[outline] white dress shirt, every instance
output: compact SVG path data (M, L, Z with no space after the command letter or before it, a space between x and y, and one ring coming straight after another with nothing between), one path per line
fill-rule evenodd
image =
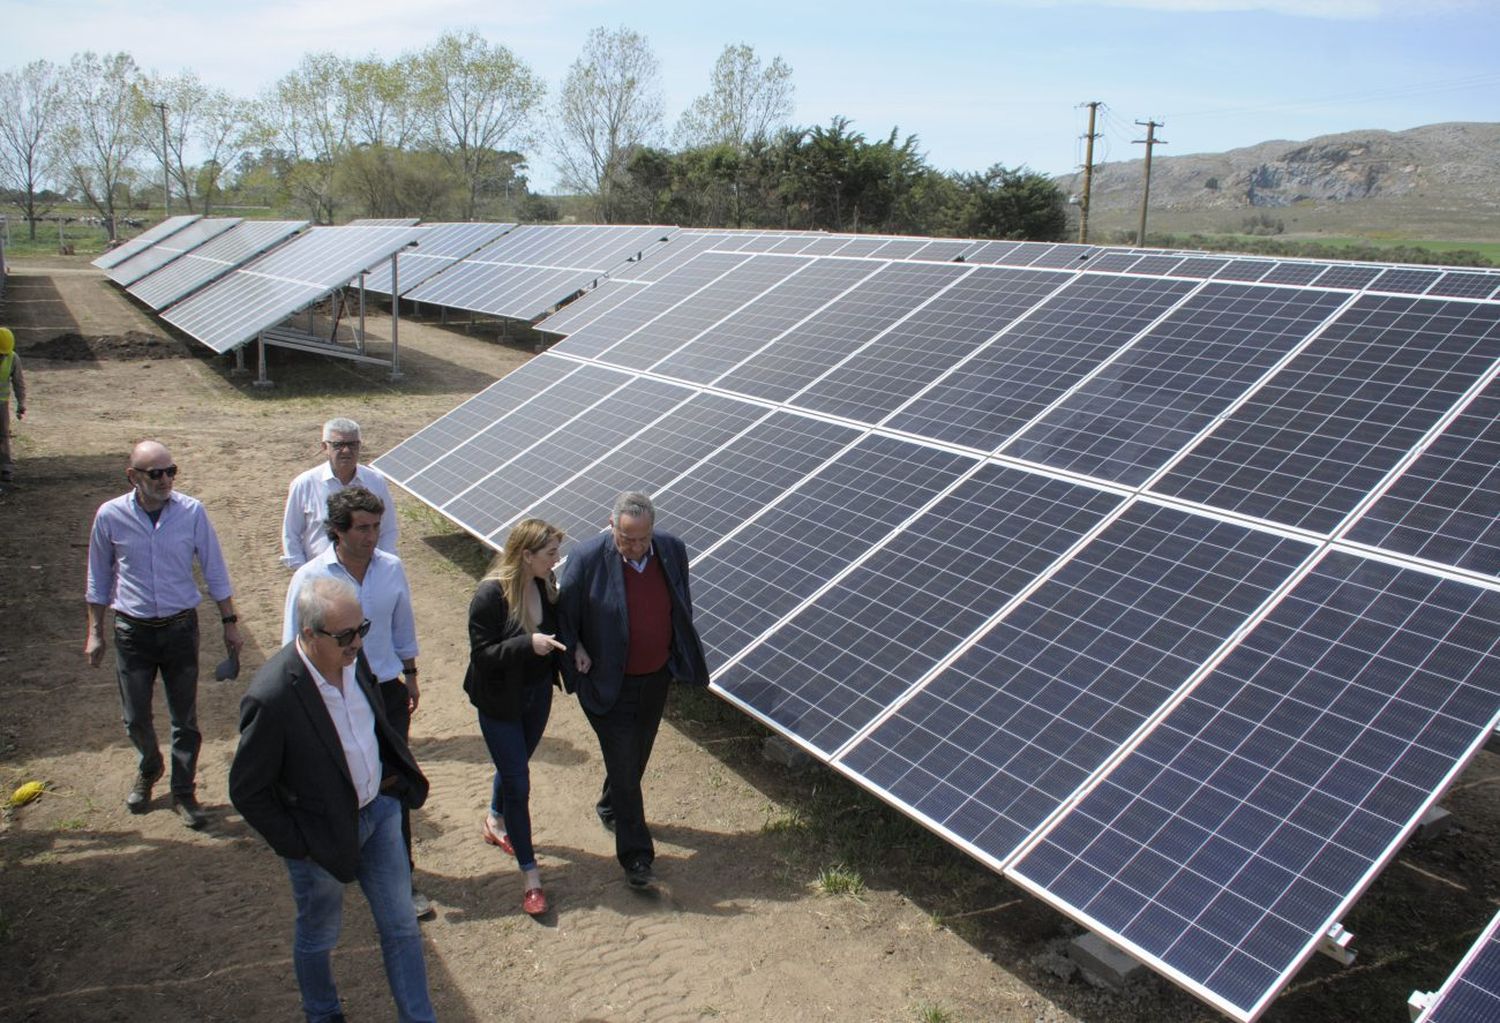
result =
M347 486L334 475L330 462L326 461L296 476L290 485L284 515L282 564L295 570L329 548L331 543L326 534L327 498ZM387 482L377 470L363 464L356 466L355 473L348 486L360 486L372 492L385 505L377 547L395 555L397 544L397 516Z
M342 669L342 692L325 679L307 656L299 639L297 652L310 673L337 732L361 809L373 801L379 793L381 778L381 767L374 712L355 677L356 667L352 664Z

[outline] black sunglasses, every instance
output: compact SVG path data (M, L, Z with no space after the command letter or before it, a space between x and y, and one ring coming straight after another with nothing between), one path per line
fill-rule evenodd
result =
M175 478L178 473L178 467L174 464L163 468L151 468L147 469L137 468L134 470L139 473L143 473L153 481L157 481L161 479L164 474L169 478Z
M347 648L356 637L363 638L368 632L371 626L371 621L365 618L358 627L344 630L336 633L320 628L315 628L314 631L334 639L339 648Z

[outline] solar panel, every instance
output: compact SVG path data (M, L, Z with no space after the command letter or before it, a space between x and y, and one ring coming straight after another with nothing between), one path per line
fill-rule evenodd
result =
M411 218L361 218L352 220L345 225L351 227L400 227L415 226L419 224L420 218L413 217Z
M1496 913L1459 965L1418 1018L1416 1023L1491 1023L1500 1017L1500 913Z
M122 286L127 286L166 265L201 244L231 229L243 221L239 218L213 218L196 220L144 250L106 270L106 275Z
M993 450L1083 377L1167 311L1194 287L1193 283L1163 279L1128 280L1087 273L1046 300L994 342L983 347L886 421L890 427L987 451Z
M1314 281L1318 287L1361 290L1382 273L1382 268L1347 264L1329 266Z
M773 401L784 401L939 295L969 271L956 265L939 263L898 263L885 266L797 325L774 339L773 343L742 362L715 381L716 386Z
M980 468L775 630L770 642L759 644L716 678L717 684L738 702L830 757L974 632L1120 502L1120 496L1000 466L986 465Z
M575 333L618 305L627 301L648 287L645 282L608 278L601 281L595 286L548 317L534 325L534 329L541 332L562 335L569 335Z
M1154 491L1322 533L1335 528L1500 355L1500 307L1458 302L1367 295L1359 298L1293 360L1152 487Z
M1130 507L918 692L843 755L840 761L997 865L1005 862L1138 730L1164 707L1195 672L1305 559L1311 546L1168 508L1139 503ZM1085 503L1086 490L1051 484L1033 510L1042 515L989 555L1002 565L1007 557L1028 557L1038 572L1120 502L1098 493Z
M675 227L532 225L517 228L405 293L408 300L518 319L533 320L611 271L671 235Z
M1426 447L1423 453L1363 515L1347 534L1349 539L1493 577L1500 577L1500 520L1496 513L1500 500L1500 381L1495 381Z
M1441 271L1425 269L1399 268L1388 268L1368 286L1369 290L1376 291L1417 294L1423 293L1439 279Z
M1348 298L1336 293L1212 283L1189 299L1003 449L1004 454L1122 483L1139 486L1184 448L1292 348L1307 337Z
M539 512L582 537L600 526L614 491L643 486L693 556L695 610L719 694L1224 1012L1247 1021L1263 1010L1500 721L1500 599L1495 530L1500 401L1500 303L1473 298L1361 292L1390 267L1098 249L1076 268L1077 247L1008 242L969 245L984 262L924 262L912 239L733 235L680 257L587 317L553 350L377 461L411 491L494 546L517 516Z
M305 234L235 270L222 279L167 309L162 318L221 354L254 338L259 332L330 293L382 259L387 259L414 239L420 229L407 227L314 227Z
M809 410L875 424L1069 280L1069 274L980 266L791 399L792 403Z
M128 286L129 293L155 310L160 310L231 271L236 267L285 240L308 225L308 221L244 221L232 229L184 254L166 266Z
M744 301L741 290L749 280L770 282L795 269L796 263L774 259L770 277L765 274L766 263L740 274L733 273L752 259L748 255L733 253L705 253L694 257L664 282L634 287L621 304L571 333L561 345L564 352L583 357L596 356L610 350L608 361L630 366L629 347L613 350L623 341L640 332L648 330L653 354L659 355L675 332L684 332L684 339L718 318L705 310L717 308L716 302L732 303L724 311ZM692 312L687 314L679 307L690 301Z
M699 393L650 423L616 449L611 449L555 490L537 498L525 510L562 527L571 537L584 538L599 529L602 515L621 491L639 488L656 493L770 414L762 407L723 396ZM634 391L628 388L624 395L628 398Z
M1500 288L1500 274L1490 273L1448 271L1425 292L1429 296L1437 296L1475 298L1488 298Z
M784 496L693 563L694 620L700 625L710 669L718 668L807 597L832 574L847 566L975 464L962 456L889 438L871 437L860 441L808 478L783 480ZM769 559L777 565L774 574L764 571Z
M116 266L202 218L201 214L171 216L136 237L111 249L93 260L91 265L106 270Z
M461 222L424 225L416 248L400 253L397 258L397 283L403 296L428 279L506 233L517 225L509 223L489 223ZM364 286L367 291L390 295L391 289L391 268L387 262L371 270L365 277Z
M1324 559L1288 596L1007 872L1014 880L1071 910L1111 940L1148 958L1231 1016L1252 1020L1301 964L1495 726L1500 704L1500 661L1494 643L1500 593L1336 552Z

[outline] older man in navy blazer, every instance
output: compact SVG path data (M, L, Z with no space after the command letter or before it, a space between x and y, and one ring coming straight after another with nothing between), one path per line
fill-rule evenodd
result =
M390 722L361 647L369 627L352 582L320 577L303 586L297 598L297 636L262 666L242 699L239 745L230 770L230 796L235 807L285 861L297 910L293 962L308 1023L343 1021L330 955L339 937L344 886L358 879L370 905L380 939L386 973L401 1023L427 1023L433 1019L420 932L411 901L410 868L401 834L401 805L420 807L429 787L400 732Z
M693 685L707 685L709 674L700 640L693 624L686 548L679 538L655 529L655 511L649 496L631 491L617 497L610 518L610 530L577 545L568 556L559 585L559 639L570 651L562 656L567 691L575 692L600 744L607 775L595 810L605 826L615 833L617 857L632 887L645 888L654 883L654 846L645 818L641 785L673 679Z

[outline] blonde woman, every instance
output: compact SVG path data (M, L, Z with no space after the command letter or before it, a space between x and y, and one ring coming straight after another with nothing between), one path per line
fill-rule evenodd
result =
M554 573L564 532L540 519L531 518L514 525L493 568L476 590L469 609L470 662L463 686L477 710L480 728L496 769L489 812L481 826L484 840L515 856L524 877L523 911L534 916L548 911L533 847L529 809L529 759L540 741L550 713L553 686L559 684L557 655L567 649L555 639L557 586Z

